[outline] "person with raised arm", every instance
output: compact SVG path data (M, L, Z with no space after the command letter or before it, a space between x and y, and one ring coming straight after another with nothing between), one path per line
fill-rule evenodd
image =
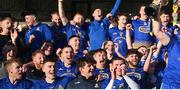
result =
M110 20L109 18L114 16L114 15L118 8L120 4L121 0L116 0L116 2L114 6L114 7L111 12L107 14L105 18L103 18L103 14L102 9L99 8L95 9L92 15L94 18L94 22L93 20L89 26L89 45L90 43L89 51L95 50L101 48L102 45L104 41L105 41L109 38L108 34L108 30L110 25ZM98 39L97 37L98 35Z

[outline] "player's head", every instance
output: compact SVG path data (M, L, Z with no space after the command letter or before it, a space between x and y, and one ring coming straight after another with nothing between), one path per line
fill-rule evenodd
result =
M128 63L129 67L133 68L136 67L137 67L138 63L139 63L141 54L136 50L138 49L129 49L127 53L126 60Z
M10 17L4 17L2 18L1 18L0 22L0 26L3 30L7 30L5 31L2 32L8 33L9 33L9 29L12 28L12 21ZM2 31L0 31L1 34Z
M84 22L84 18L82 14L78 13L77 12L74 16L73 21L78 25L82 25Z
M9 60L16 57L17 53L17 49L15 45L9 42L10 43L5 44L2 50L2 53L6 59L7 60Z
M4 65L10 79L12 79L12 78L16 80L19 80L23 78L22 64L21 60L18 58L13 58L13 59L6 61L5 61Z
M52 12L51 14L51 18L52 24L53 22L56 26L60 26L61 24L61 20L58 12Z
M73 49L71 46L67 45L68 46L64 46L60 51L59 54L61 58L62 61L67 64L71 64L74 58L74 54Z
M87 78L91 77L92 75L93 77L94 65L94 61L87 58L81 58L81 59L77 61L77 65L81 75L86 77Z
M36 16L35 12L30 11L26 12L25 12L24 18L25 16L25 22L29 27L33 26L36 22Z
M96 62L96 66L100 67L104 67L106 63L107 58L107 54L105 50L103 49L98 49L94 51L93 57Z
M46 58L44 52L41 50L35 50L37 51L33 52L32 56L32 60L34 64L37 69L41 69L44 61Z
M143 4L140 8L139 12L140 16L140 18L145 19L143 20L147 20L148 19L148 15L146 15L145 10L146 6L144 5Z
M166 24L167 25L170 21L170 17L171 19L170 15L171 16L169 12L166 10L162 10L164 11L161 11L160 15L160 19L162 23L162 24Z
M55 64L55 60L51 59L47 59L45 60L44 60L42 68L42 70L45 74L46 78L51 79L55 79L56 75L56 70L55 70L56 68Z
M75 50L79 50L80 48L80 37L76 35L74 35L70 37L68 42L68 46L69 45Z
M112 63L112 67L116 69L115 70L117 76L121 76L122 74L122 69L125 65L125 60L124 59L119 57L115 57L114 59L113 57Z
M103 13L101 9L100 8L96 8L98 9L95 9L92 15L93 16L95 20L99 21L102 20L103 16Z
M140 52L142 55L146 55L148 52L148 48L145 46L141 46L137 49L139 53Z
M112 54L114 51L114 45L113 41L109 40L107 42L106 40L103 44L102 49L106 50L107 54Z
M117 15L117 19L118 25L121 25L119 26L125 27L125 25L127 22L127 18L125 14L119 14L121 15Z

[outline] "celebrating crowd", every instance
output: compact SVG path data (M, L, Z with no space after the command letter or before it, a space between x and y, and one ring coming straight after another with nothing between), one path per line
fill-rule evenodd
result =
M49 25L39 22L35 12L29 11L24 13L25 24L20 25L17 19L7 16L1 18L0 23L0 89L78 89L150 89L154 88L161 89L180 89L180 78L179 80L180 72L180 28L176 25L171 25L171 13L165 9L160 11L156 16L150 16L145 12L147 7L148 6L142 5L139 10L139 15L135 16L129 18L126 14L120 13L116 13L122 0L116 0L115 4L110 13L108 13L104 18L102 9L98 8L92 12L93 20L86 23L84 17L80 12L75 14L72 20L70 20L66 17L63 4L65 0L58 0L58 11L52 12L51 15L51 24Z

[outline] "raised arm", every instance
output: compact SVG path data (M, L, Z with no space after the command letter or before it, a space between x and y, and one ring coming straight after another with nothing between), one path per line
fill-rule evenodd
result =
M59 13L63 26L65 26L68 22L68 20L66 16L65 15L64 9L63 6L63 0L58 0L58 9Z
M119 44L117 43L113 43L115 44L114 49L115 47L115 51L118 57L120 57L124 59L126 59L119 51Z
M153 54L154 57L157 58L161 50L162 44L159 40L157 46L157 49Z
M168 45L169 41L170 43L170 38L166 33L162 32L160 26L160 22L156 20L152 20L153 30L154 34L159 40L162 44L163 45L165 46Z
M154 52L156 51L156 45L154 45L150 47L150 50L147 58L144 65L144 71L147 72L148 72L151 61L153 53Z
M111 11L112 16L114 16L116 12L117 11L119 6L121 2L121 0L116 0L116 2L112 10Z
M132 25L131 24L127 24L126 27L126 39L127 47L128 49L132 49L132 44L131 37L130 30L132 30Z

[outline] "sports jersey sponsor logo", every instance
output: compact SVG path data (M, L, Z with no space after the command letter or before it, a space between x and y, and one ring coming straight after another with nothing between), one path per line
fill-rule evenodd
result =
M145 33L149 33L150 31L150 27L148 26L140 26L139 29L139 31Z
M133 76L137 78L138 80L142 80L140 79L142 78L140 73L134 72L129 72L128 71L127 76Z
M62 73L64 74L60 75L60 77L67 76L71 76L75 77L77 76L73 73L68 72L66 73Z
M101 78L104 79L108 79L109 77L110 76L106 73L100 73Z

